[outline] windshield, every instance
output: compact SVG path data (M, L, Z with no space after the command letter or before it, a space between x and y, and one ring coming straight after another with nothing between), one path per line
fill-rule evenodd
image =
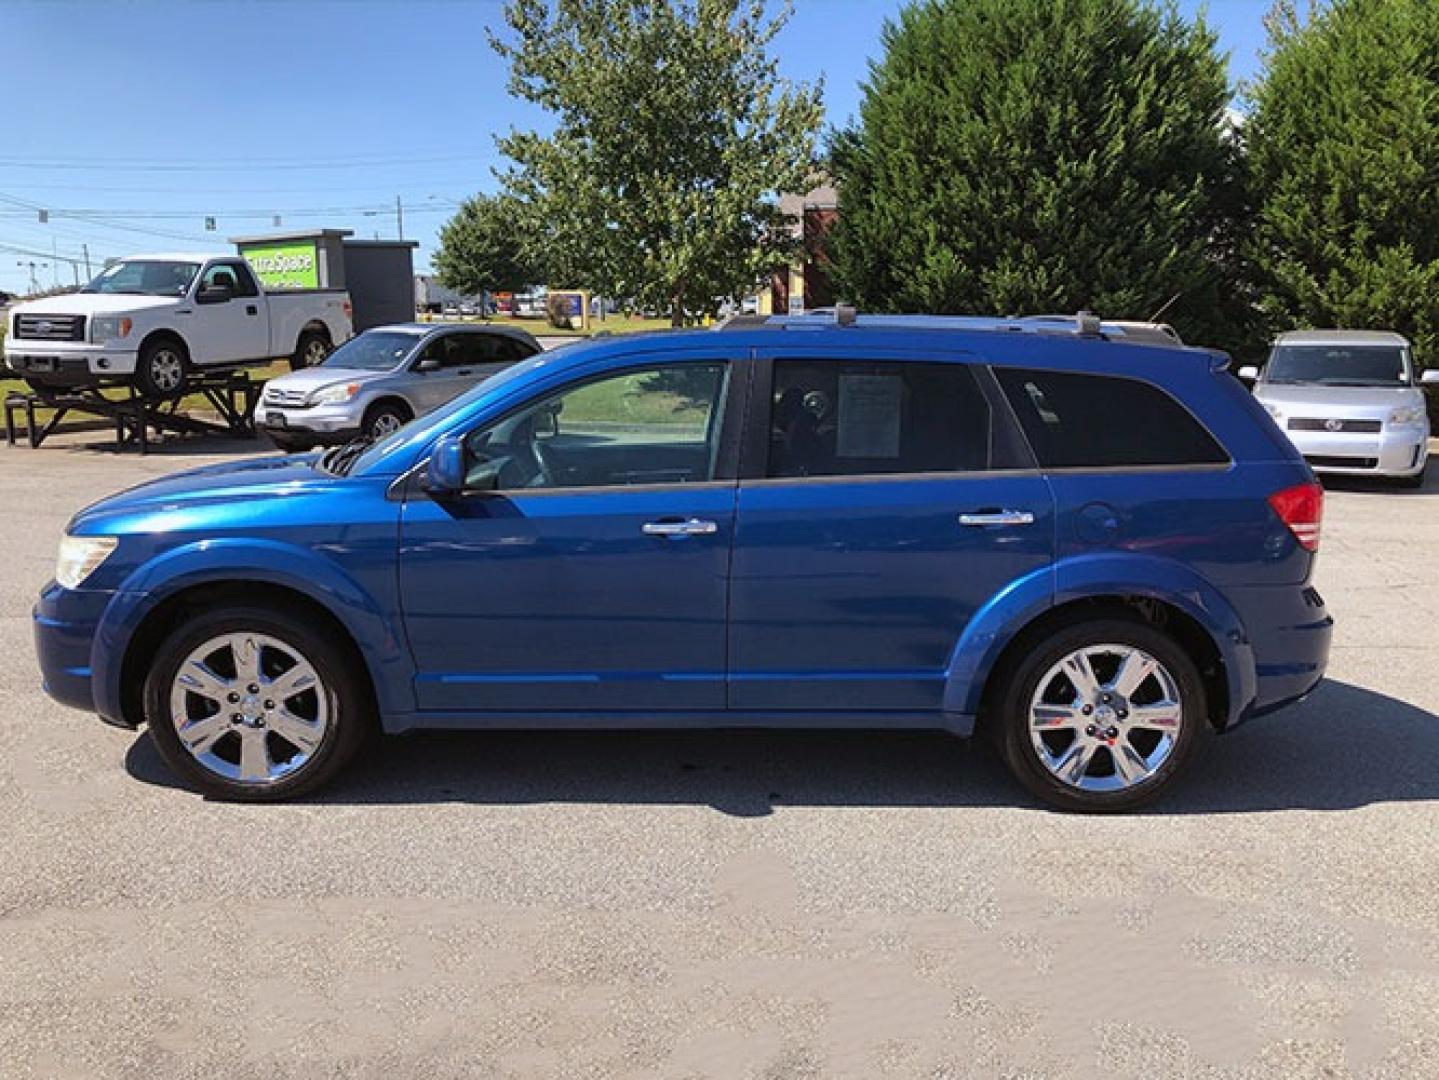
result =
M352 370L387 371L397 366L415 347L421 336L410 333L378 331L366 331L344 343L324 360L322 366Z
M1407 386L1412 384L1407 347L1395 345L1281 345L1274 348L1267 366L1265 381L1269 383L1308 383L1322 385L1376 386Z
M469 408L476 399L526 376L538 368L554 362L567 348L562 348L546 352L542 352L502 370L484 380L440 408L405 426L370 446L347 467L347 472L362 472L384 456L392 449L409 440L424 441L448 424L451 418Z
M180 297L184 296L200 267L200 263L190 262L147 260L126 260L115 263L104 270L81 291L87 293L130 294Z

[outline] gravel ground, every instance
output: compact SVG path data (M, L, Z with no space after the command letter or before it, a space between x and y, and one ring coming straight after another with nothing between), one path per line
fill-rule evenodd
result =
M985 751L944 737L878 733L417 736L385 741L324 798L301 805L250 807L208 803L174 784L147 741L51 703L37 689L28 613L69 513L114 489L248 447L193 443L143 458L92 452L71 436L37 451L0 449L0 646L10 658L0 682L0 1076L7 1077L847 1077L1439 1077L1439 647L1439 480L1418 494L1352 485L1331 491L1318 583L1339 623L1329 680L1307 703L1218 739L1183 788L1145 814L1112 818L1062 816L1033 806Z

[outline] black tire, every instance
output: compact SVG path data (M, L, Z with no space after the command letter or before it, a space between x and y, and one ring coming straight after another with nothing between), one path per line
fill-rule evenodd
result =
M354 756L377 726L366 674L327 628L269 607L233 605L199 613L182 622L158 648L144 683L145 714L152 740L169 767L205 795L222 800L246 802L276 802L304 795L328 783ZM260 635L283 645L307 660L319 677L319 688L306 691L322 701L328 718L323 734L307 760L282 777L264 783L249 783L223 776L200 763L182 743L172 716L170 691L183 662L206 642L226 634ZM264 737L271 760L278 760L286 750L299 745L284 743L276 721ZM237 759L242 730L237 725L227 737L232 744L215 744L215 755L229 754ZM300 696L279 703L304 709ZM219 704L220 712L244 705ZM274 656L269 649L262 656Z
M1427 469L1427 461L1426 468L1421 468L1418 472L1411 476L1399 478L1395 481L1396 485L1401 488L1414 490L1424 487Z
M265 429L266 435L276 448L287 453L303 453L313 449L316 444L314 439L307 437L300 437L282 434L272 429Z
M304 368L316 366L326 358L333 349L328 333L313 330L302 333L290 361L291 370L300 370Z
M1000 680L994 696L996 741L1002 758L1019 781L1033 794L1056 808L1074 811L1119 811L1136 807L1162 793L1215 732L1208 717L1204 685L1195 662L1175 639L1143 620L1117 617L1083 618L1056 629L1031 645L997 676ZM1167 755L1148 777L1131 786L1109 791L1085 790L1061 780L1045 765L1031 738L1030 705L1053 666L1084 647L1110 644L1133 647L1160 662L1178 687L1180 711L1180 726ZM1117 781L1119 774L1107 748L1095 755L1089 769L1102 774L1106 767ZM1066 731L1053 731L1042 738L1060 740L1054 753L1063 753ZM1075 731L1076 741L1086 732Z
M187 349L178 339L162 338L146 344L140 351L134 376L134 382L143 397L164 400L183 396L189 376L190 360Z
M362 424L361 434L377 441L391 433L399 426L409 422L413 417L411 410L401 402L391 400L378 402L367 409Z

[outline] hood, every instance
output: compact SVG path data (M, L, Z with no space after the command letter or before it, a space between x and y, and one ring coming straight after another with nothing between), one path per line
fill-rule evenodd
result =
M323 387L339 383L364 383L393 375L395 370L375 371L321 365L284 374L267 380L265 388L306 394Z
M71 293L15 305L11 310L24 314L97 314L126 313L177 305L182 298L131 294Z
M1299 408L1307 412L1328 414L1334 410L1361 410L1378 414L1397 407L1422 404L1423 398L1421 391L1413 387L1358 387L1309 384L1261 384L1256 388L1255 395L1261 402L1285 408Z
M221 503L243 515L246 505L265 500L284 500L289 507L297 500L331 490L339 478L314 468L315 454L247 459L207 466L164 476L110 496L76 513L66 531L82 534L122 534L135 531L179 531L195 523L202 514L213 527L222 527L225 522L207 509Z

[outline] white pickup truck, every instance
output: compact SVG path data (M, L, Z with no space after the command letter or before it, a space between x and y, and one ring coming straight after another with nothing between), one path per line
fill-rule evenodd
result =
M236 256L164 254L130 257L112 264L80 292L20 304L11 309L4 347L6 365L37 389L132 383L147 397L167 398L181 395L193 373L265 363L287 356L295 369L317 363L353 334L350 298L344 290L264 291L247 262Z

